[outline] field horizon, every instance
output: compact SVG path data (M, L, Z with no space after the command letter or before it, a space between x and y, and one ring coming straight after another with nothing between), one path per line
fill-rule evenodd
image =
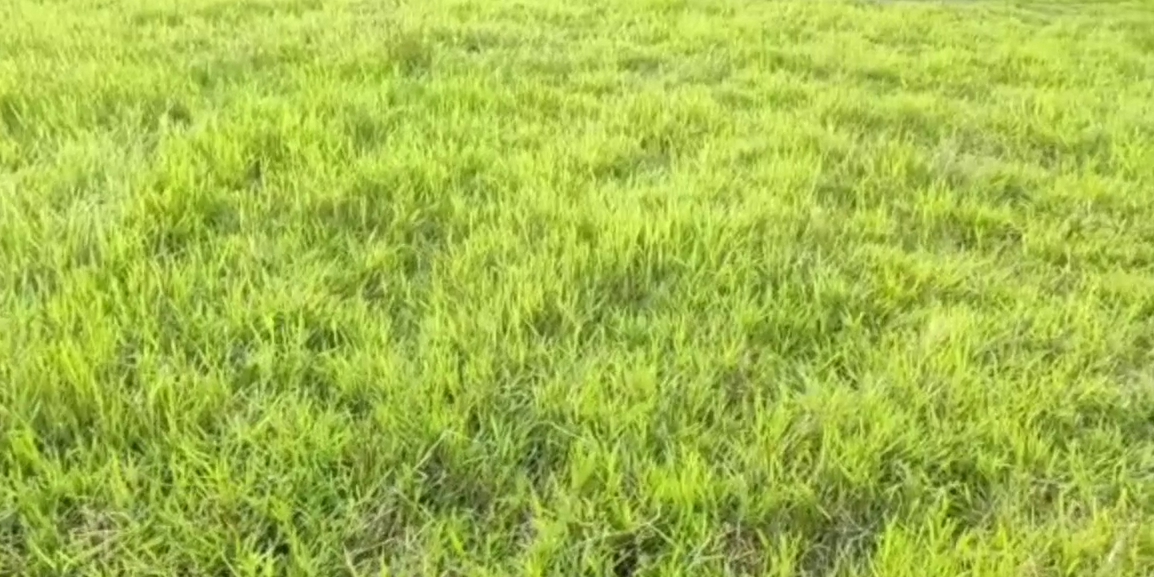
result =
M509 576L1144 576L1154 572L1154 8L1150 2L897 2L702 0L187 0L10 0L0 7L0 575L27 576Z

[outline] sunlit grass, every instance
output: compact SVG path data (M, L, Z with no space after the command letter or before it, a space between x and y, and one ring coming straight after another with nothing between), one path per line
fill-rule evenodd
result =
M1139 576L1154 567L1154 7L1144 2L861 2L701 0L434 0L395 2L337 0L8 0L0 10L0 575L554 575Z

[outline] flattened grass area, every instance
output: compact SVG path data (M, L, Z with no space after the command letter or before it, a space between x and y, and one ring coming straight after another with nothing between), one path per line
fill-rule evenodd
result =
M856 2L704 0L189 0L7 0L0 13L0 575L446 575L1148 576L1154 551L1154 7L1148 2Z

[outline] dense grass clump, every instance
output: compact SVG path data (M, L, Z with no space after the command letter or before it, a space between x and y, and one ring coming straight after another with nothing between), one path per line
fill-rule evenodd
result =
M532 575L1140 576L1154 568L1154 7L1148 2L833 2L802 0L127 0L7 0L0 10L0 574L17 576Z

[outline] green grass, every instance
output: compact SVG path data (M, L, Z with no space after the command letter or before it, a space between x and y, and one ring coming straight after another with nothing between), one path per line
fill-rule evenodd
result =
M718 0L7 0L0 9L0 574L18 576L524 575L1111 576L1151 575L1154 564L1154 6L1149 2L857 2Z

